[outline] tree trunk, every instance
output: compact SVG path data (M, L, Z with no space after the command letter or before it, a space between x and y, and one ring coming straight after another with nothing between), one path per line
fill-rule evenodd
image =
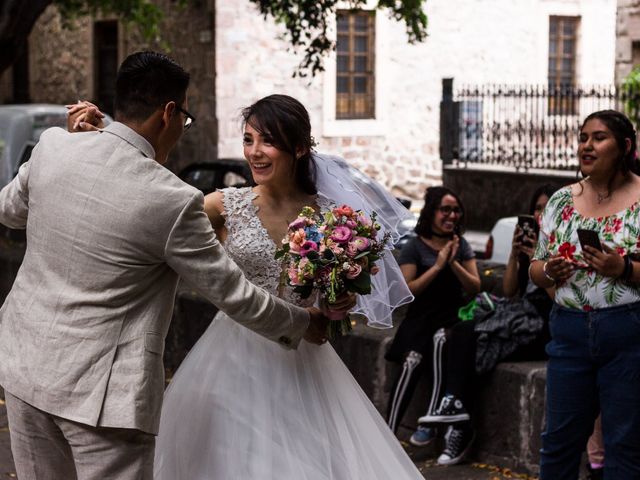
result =
M13 64L21 52L27 45L27 39L36 21L46 8L54 0L0 0L0 74Z

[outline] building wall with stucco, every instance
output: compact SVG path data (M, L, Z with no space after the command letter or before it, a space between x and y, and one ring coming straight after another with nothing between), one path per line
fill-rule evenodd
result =
M284 40L278 40L284 30L270 19L264 20L250 0L216 0L217 112L219 123L219 156L239 158L242 154L239 109L270 93L287 93L299 99L308 108L319 151L342 155L350 162L376 178L396 194L419 199L427 185L441 183L442 167L439 155L439 108L442 92L442 78L453 77L455 85L488 83L547 84L550 15L580 17L576 65L578 83L611 84L614 78L616 0L430 0L424 5L429 19L429 36L424 43L412 45L407 42L404 25L393 20L382 10L376 13L376 118L372 120L335 120L335 56L331 55L325 62L326 71L312 80L291 76L301 57L292 52Z

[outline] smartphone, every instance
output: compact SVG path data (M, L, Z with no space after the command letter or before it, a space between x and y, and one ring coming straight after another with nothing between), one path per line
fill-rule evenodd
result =
M537 221L534 216L530 215L518 215L518 225L523 232L522 243L525 243L532 246L534 242L538 235L539 231L539 226Z
M590 246L600 251L603 251L601 243L598 236L597 232L593 230L583 229L577 229L578 238L583 251L585 246Z

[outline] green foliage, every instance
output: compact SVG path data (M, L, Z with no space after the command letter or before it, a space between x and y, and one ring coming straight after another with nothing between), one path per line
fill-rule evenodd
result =
M67 27L72 20L80 16L89 15L94 16L98 14L108 15L115 14L125 23L136 25L146 40L160 40L160 23L165 16L160 7L148 0L53 0L53 4L57 6ZM186 6L189 0L178 0L177 4L182 7Z
M625 112L630 119L634 122L636 129L640 128L640 66L636 66L623 81L621 88L621 99L622 97Z
M249 0L258 6L265 19L270 16L278 23L284 25L286 32L285 36L294 49L303 49L305 54L293 76L305 77L323 71L323 58L330 50L335 49L335 41L329 38L328 32L329 24L335 16L337 8L338 0ZM388 9L394 20L405 21L409 43L424 41L427 35L427 17L422 8L427 0L378 0L377 9ZM363 8L366 4L366 0L348 0L351 9Z

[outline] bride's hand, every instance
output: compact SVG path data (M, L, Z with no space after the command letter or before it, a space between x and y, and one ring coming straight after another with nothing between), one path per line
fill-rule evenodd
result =
M326 334L328 323L328 318L317 308L311 307L306 309L308 310L310 317L309 325L303 337L307 341L319 345L324 344L327 340Z
M105 115L101 112L97 106L87 101L80 101L76 104L65 106L68 109L67 128L69 132L79 132L96 130L104 128L104 120Z
M330 312L335 313L344 313L344 317L346 317L346 314L355 307L357 298L356 294L349 292L344 292L337 296L335 302L331 303L327 302L326 300L321 302L321 308L324 313L330 315Z

